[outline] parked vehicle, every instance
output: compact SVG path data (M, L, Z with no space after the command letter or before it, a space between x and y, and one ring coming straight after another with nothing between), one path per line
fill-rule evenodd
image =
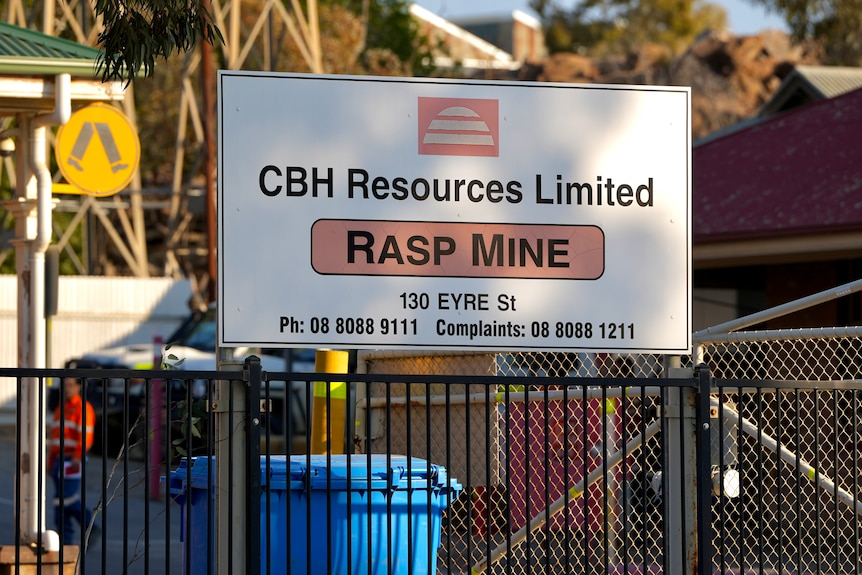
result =
M134 344L97 350L68 360L65 365L70 369L114 368L127 369L154 369L154 362L161 362L170 383L171 420L176 422L183 416L180 412L189 396L194 400L202 399L209 394L206 382L184 380L178 372L176 377L170 377L170 373L176 371L205 371L217 369L215 307L205 310L192 312L168 338L162 349L157 349L156 344ZM145 391L143 382L129 382L127 395L125 379L92 379L85 382L86 395L97 413L97 423L95 452L110 455L118 453L126 436L135 437L133 427L144 406ZM269 391L271 408L266 417L269 430L279 435L286 431L283 421L284 405L290 405L291 434L295 437L307 434L306 386L304 382L291 382L289 388L282 382L274 382ZM311 373L315 367L315 349L260 350L248 348L233 348L233 358L240 361L253 354L260 357L263 369L269 372ZM108 435L103 439L103 419L107 419ZM52 397L49 403L55 406L56 398ZM287 403L288 391L293 399Z

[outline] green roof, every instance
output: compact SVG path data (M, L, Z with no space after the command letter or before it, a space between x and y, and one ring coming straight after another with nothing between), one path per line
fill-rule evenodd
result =
M854 67L822 66L808 66L800 65L795 67L760 110L759 116L766 116L790 109L801 104L818 101L839 96L845 93L862 88L862 68Z
M801 66L796 66L792 74L798 74L826 98L835 97L862 87L862 69L855 67L821 66Z
M96 62L102 52L97 49L28 29L0 22L0 73L7 74L34 75L53 75L65 72L78 77L97 78Z

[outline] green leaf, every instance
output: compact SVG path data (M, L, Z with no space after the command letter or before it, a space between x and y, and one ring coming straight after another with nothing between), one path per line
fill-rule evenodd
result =
M223 45L223 38L220 32L214 28L212 17L201 4L202 0L179 0L168 2L161 0L137 0L133 2L110 0L96 0L94 8L97 18L102 17L103 29L97 37L97 42L103 52L96 62L104 81L125 79L129 83L142 72L146 76L152 76L157 58L166 59L174 50L186 52L194 49L202 40L214 45L216 41Z

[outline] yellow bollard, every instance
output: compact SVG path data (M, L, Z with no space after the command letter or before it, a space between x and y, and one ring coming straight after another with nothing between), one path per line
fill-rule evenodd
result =
M347 398L347 382L315 382L312 406L310 448L311 454L345 453L345 433ZM316 373L346 374L348 370L349 358L349 351L319 350L316 353L315 369Z

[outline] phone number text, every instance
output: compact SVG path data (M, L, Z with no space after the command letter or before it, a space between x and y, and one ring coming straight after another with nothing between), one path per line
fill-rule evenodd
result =
M280 316L280 331L284 333L301 334L307 333L318 334L377 335L418 335L418 320L414 318L381 318L377 319L368 317L313 317L302 319L290 316Z

